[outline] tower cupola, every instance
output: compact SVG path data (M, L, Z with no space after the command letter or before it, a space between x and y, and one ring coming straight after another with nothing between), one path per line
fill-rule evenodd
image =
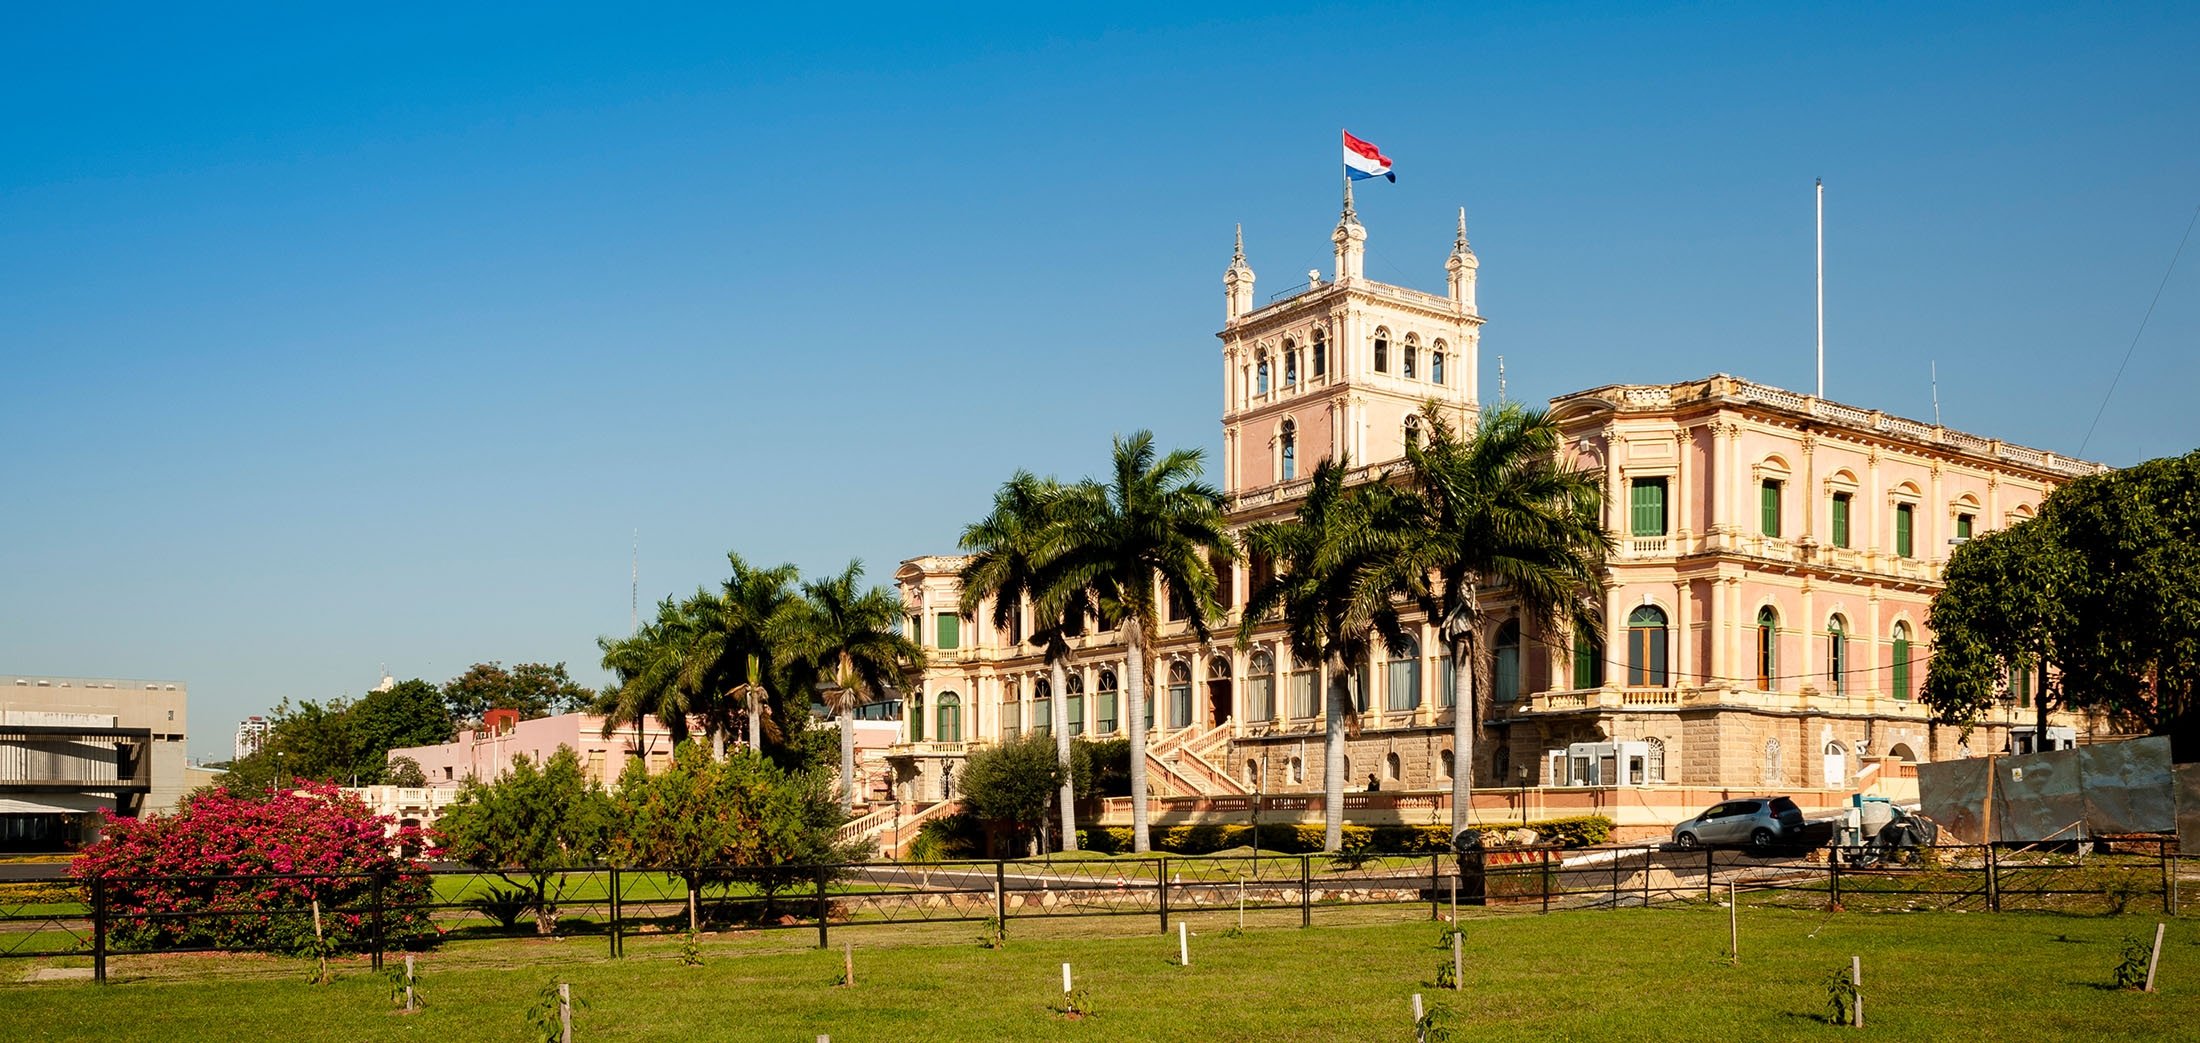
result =
M1453 250L1446 264L1448 276L1449 295L1454 306L1462 314L1476 314L1476 282L1478 271L1478 260L1468 243L1463 206L1459 211L1457 236Z
M1253 310L1255 274L1246 261L1243 250L1242 229L1241 223L1237 229L1233 258L1223 277L1226 293L1226 322L1232 322Z
M1335 252L1335 278L1339 283L1362 279L1365 245L1367 233L1354 211L1351 179L1347 174L1343 187L1343 206L1340 220L1332 235Z

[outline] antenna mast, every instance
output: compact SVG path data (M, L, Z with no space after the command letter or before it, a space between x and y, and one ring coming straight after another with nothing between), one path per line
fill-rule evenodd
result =
M1506 384L1505 361L1503 355L1497 355L1498 392L1501 406L1506 402Z
M1935 427L1942 426L1940 408L1937 393L1937 360L1932 360L1931 365L1931 381L1934 422Z
M1816 301L1817 307L1816 392L1817 398L1824 398L1824 347L1823 238L1823 181L1820 177L1816 182Z
M630 636L638 632L638 526L634 531L632 556L630 560Z

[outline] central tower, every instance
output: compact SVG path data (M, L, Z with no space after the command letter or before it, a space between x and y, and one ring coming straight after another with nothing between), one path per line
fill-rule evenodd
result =
M1256 305L1253 273L1244 256L1242 230L1225 277L1226 321L1220 337L1224 364L1223 461L1225 492L1234 498L1304 479L1321 460L1343 454L1356 466L1401 460L1408 440L1419 438L1422 406L1433 400L1462 431L1471 426L1477 414L1476 378L1481 319L1474 301L1478 262L1466 239L1464 209L1460 211L1457 236L1446 264L1448 296L1372 281L1363 275L1367 231L1357 217L1347 179L1341 217L1332 234L1335 263L1330 279L1310 270L1308 280Z

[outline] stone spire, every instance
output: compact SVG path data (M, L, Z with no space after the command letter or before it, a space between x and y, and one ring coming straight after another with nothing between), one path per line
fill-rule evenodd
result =
M1453 251L1446 263L1450 296L1456 308L1463 314L1474 314L1476 310L1475 289L1478 266L1478 260L1468 243L1464 211L1462 206L1459 211L1458 228Z
M1242 223L1237 226L1235 247L1232 260L1223 277L1226 290L1226 322L1232 321L1253 310L1255 274L1246 261L1243 250Z
M1348 279L1358 279L1363 276L1364 244L1368 234L1357 218L1353 203L1351 179L1348 172L1344 177L1342 214L1332 236L1335 247L1336 267L1335 278L1341 282Z

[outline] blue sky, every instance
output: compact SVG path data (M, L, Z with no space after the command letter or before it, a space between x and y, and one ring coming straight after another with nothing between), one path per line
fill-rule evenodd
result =
M1482 268L1485 394L1502 353L1513 398L1727 372L1806 390L1812 381L1811 179L1827 179L1828 396L1929 419L1933 362L1950 426L2119 464L2199 446L2200 248L2179 264L2091 441L2087 431L2200 197L2200 10L2188 5L1938 7L1270 5L1237 9L840 6L829 11L540 7L301 14L297 9L26 8L0 39L0 437L0 670L188 680L195 754L224 754L235 719L280 700L358 693L387 669L440 682L480 659L563 661L598 682L594 637L626 630L634 531L644 602L719 578L725 550L821 572L860 556L883 583L901 558L944 550L1014 467L1078 477L1098 467L1112 433L1151 427L1166 444L1216 446L1221 275L1238 220L1265 296L1328 262L1340 125L1394 157L1400 181L1361 192L1373 278L1440 289L1455 207L1465 205Z

